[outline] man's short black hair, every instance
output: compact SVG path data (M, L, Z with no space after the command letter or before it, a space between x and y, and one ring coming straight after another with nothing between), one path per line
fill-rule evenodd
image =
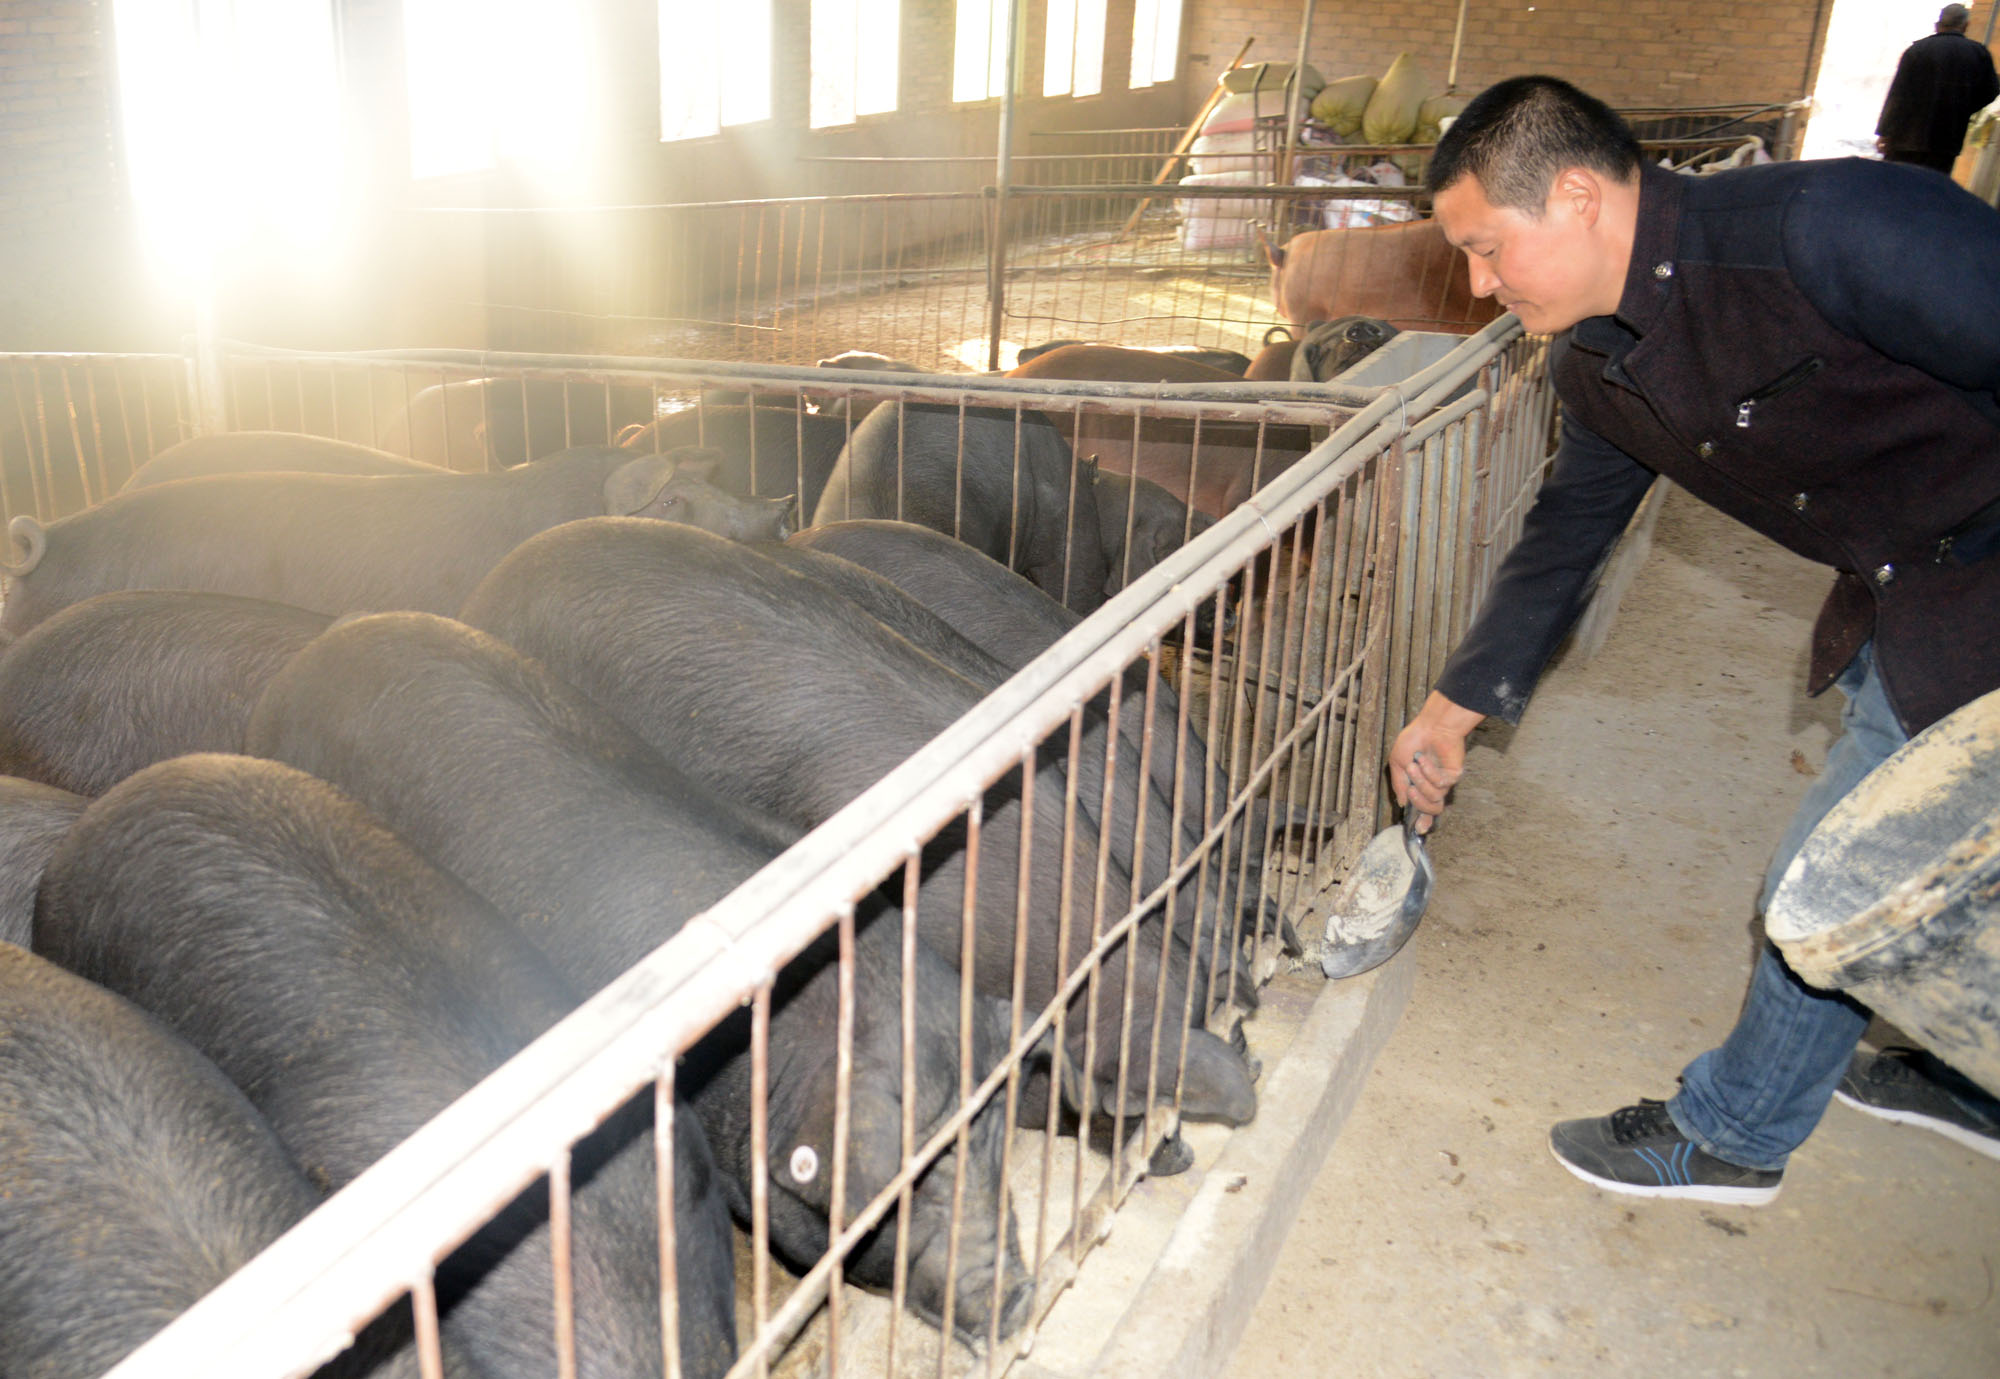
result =
M1475 96L1436 144L1427 172L1427 185L1435 195L1467 175L1476 178L1487 200L1496 207L1508 207L1539 218L1556 177L1570 167L1584 167L1623 183L1635 175L1642 156L1636 137L1622 119L1602 102L1557 77L1534 75L1506 79Z

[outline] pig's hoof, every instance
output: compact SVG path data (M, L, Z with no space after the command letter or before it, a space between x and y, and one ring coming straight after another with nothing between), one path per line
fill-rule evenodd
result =
M1253 1082L1261 1076L1261 1061L1249 1051L1243 1023L1240 1019L1232 1028L1228 1041L1230 1048L1240 1056Z
M1279 915L1277 932L1283 954L1288 958L1295 959L1303 957L1305 951L1304 946L1295 928L1288 919Z
M1153 1151L1148 1160L1148 1172L1150 1176L1159 1177L1174 1176L1185 1172L1194 1165L1194 1152L1176 1131L1163 1140Z

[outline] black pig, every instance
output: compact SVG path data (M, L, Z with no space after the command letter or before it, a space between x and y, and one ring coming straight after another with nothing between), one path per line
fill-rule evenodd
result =
M777 855L797 832L719 799L671 768L631 732L513 648L461 624L424 614L383 614L342 623L309 646L264 692L247 738L251 751L286 761L338 785L519 925L583 998L613 980ZM770 1124L771 1243L794 1267L809 1267L826 1249L832 1156L838 971L822 945L787 968L773 1005ZM849 1220L901 1168L900 922L892 912L864 923L857 956ZM996 1254L1007 1262L999 1334L1016 1330L1033 1295L1011 1232L997 1253L994 1233L1002 1197L998 1102L972 1126L954 1305L957 1327L975 1337L986 1334ZM709 1129L739 1221L751 1220L750 1060L746 1025L735 1020L691 1050L678 1080ZM915 977L914 1116L921 1129L957 1106L958 995L954 974L926 950L919 950ZM954 1168L949 1155L917 1184L908 1283L910 1304L935 1320L944 1307ZM893 1283L893 1223L849 1260L848 1277L886 1290ZM1004 1052L1004 1018L982 997L973 1032L981 1075Z
M0 943L0 1242L0 1347L9 1379L96 1379L319 1205L321 1198L259 1114L211 1062L131 1003L11 943ZM414 1352L394 1353L410 1334L405 1305L364 1330L356 1345L316 1372L316 1378L418 1379ZM446 1351L446 1371L455 1377L470 1373L453 1350Z
M92 797L148 764L195 751L240 751L252 707L265 682L331 621L326 614L230 595L144 589L96 596L63 609L0 652L0 770Z
M0 776L0 942L28 945L30 939L36 892L48 859L88 801L78 795L44 784L9 776Z
M697 522L736 539L783 539L789 505L735 498L705 483L714 455L638 456L615 447L582 448L503 473L388 476L257 473L186 479L132 491L47 526L24 514L9 523L9 537L26 551L17 563L0 565L9 579L0 628L17 636L59 609L93 595L123 589L178 588L258 597L330 614L404 608L450 613L498 558L536 531L582 516L615 513Z
M981 688L918 649L842 595L743 547L673 524L599 518L542 534L501 563L468 601L462 616L546 664L710 789L808 829L824 820L980 702ZM1035 772L1026 995L1032 1006L1045 1004L1091 943L1092 883L1102 867L1109 916L1124 910L1131 878L1079 828L1069 894L1078 918L1062 946L1064 780L1050 767ZM997 997L1010 997L1021 815L1018 781L1010 774L987 793L975 923L977 985ZM1156 1093L1170 1095L1181 1037L1153 1040L1153 997L1162 987L1170 1024L1179 1025L1192 963L1180 943L1163 946L1157 923L1136 935L1136 983L1126 1108L1143 1104L1147 1066L1157 1066ZM1241 1122L1255 1110L1246 1066L1220 1040L1190 1030L1181 1105L1188 1113ZM958 960L964 883L964 824L953 823L927 846L919 932L948 962ZM1091 1073L1103 1104L1113 1106L1126 966L1122 950L1107 961L1098 979L1100 1016L1114 1034L1099 1039ZM1082 997L1069 1024L1078 1051L1085 1041Z
M812 526L853 519L883 518L914 522L953 536L1025 576L1068 608L1086 614L1208 524L1156 484L1078 462L1057 428L1039 412L892 403L877 407L856 426L813 511Z
M566 986L509 923L329 785L285 765L243 757L197 754L158 764L129 778L88 808L59 848L44 877L35 920L35 949L144 1007L211 1058L264 1115L311 1180L330 1191L345 1185L561 1018L571 1002ZM662 1372L655 1159L651 1133L622 1112L574 1147L571 1251L578 1375L607 1379ZM552 1374L556 1367L546 1195L531 1187L440 1265L438 1284L446 1331L484 1372ZM673 1214L682 1360L689 1374L722 1375L734 1356L733 1244L712 1158L694 1113L676 1115Z
M178 479L229 473L266 472L304 472L357 475L438 474L446 470L368 446L319 436L277 431L246 431L211 434L181 441L156 454L129 477L122 489L129 490Z

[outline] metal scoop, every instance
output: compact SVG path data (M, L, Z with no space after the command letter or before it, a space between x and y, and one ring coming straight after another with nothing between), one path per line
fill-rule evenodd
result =
M1421 834L1416 832L1417 810L1405 807L1401 823L1380 831L1366 846L1340 888L1327 922L1320 966L1327 977L1338 979L1362 974L1386 962L1406 943L1423 915L1434 880L1434 870Z

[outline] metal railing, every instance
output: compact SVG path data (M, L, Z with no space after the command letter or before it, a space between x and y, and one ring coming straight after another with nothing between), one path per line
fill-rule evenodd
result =
M305 356L230 348L220 358L228 422L356 437L435 382L498 381L479 390L482 420L542 401L569 435L615 422L626 403L717 424L727 391L757 395L781 424L871 402L1048 418L1074 438L1091 425L1186 426L1189 488L1224 458L1225 428L1248 429L1255 464L1275 463L1287 426L1308 440L1256 493L1125 587L779 858L405 1142L115 1370L123 1378L225 1373L251 1378L308 1373L385 1307L411 1300L421 1372L441 1374L453 1321L439 1315L433 1277L461 1240L523 1191L546 1185L559 1262L568 1256L571 1145L636 1095L652 1101L662 1185L672 1180L678 1057L747 1005L743 1056L752 1060L744 1334L732 1374L759 1373L815 1347L832 1373L999 1373L1034 1335L1139 1177L1174 1156L1179 1116L1200 1112L1189 1047L1227 1048L1264 978L1293 964L1282 948L1378 824L1382 747L1464 626L1539 479L1550 439L1546 347L1506 317L1403 383L1385 388L1100 385L822 371L694 361L484 356ZM789 1259L774 1245L773 1204L800 1161L772 1137L773 1039L786 1039L785 985L809 962L838 966L836 1111L824 1253ZM915 935L960 901L934 883L940 847L963 869L960 898L1016 952L1010 989L976 986L966 923L949 986L924 985ZM671 1191L659 1221L665 1374L681 1374ZM878 894L904 933L887 994L857 956ZM858 1011L902 1009L887 1126L873 1097L882 1051L861 1036ZM854 1329L843 1303L859 1272L892 1297L886 1334ZM956 1050L927 1050L918 1029L945 1008L960 1011ZM557 1337L573 1335L575 1301L559 1266L548 1315ZM1004 1012L998 1047L974 1048L974 1008ZM1066 1118L1079 1088L1122 1113ZM962 1346L911 1312L957 1318ZM1057 923L1055 967L1028 952ZM1176 978L1175 960L1204 956L1206 979ZM1010 1310L1004 1293L1025 1279L1034 1299ZM1005 1242L1018 1238L1026 1262L1010 1271Z
M47 521L88 505L115 491L144 459L195 431L189 359L167 355L19 354L0 357L0 519L26 513Z

